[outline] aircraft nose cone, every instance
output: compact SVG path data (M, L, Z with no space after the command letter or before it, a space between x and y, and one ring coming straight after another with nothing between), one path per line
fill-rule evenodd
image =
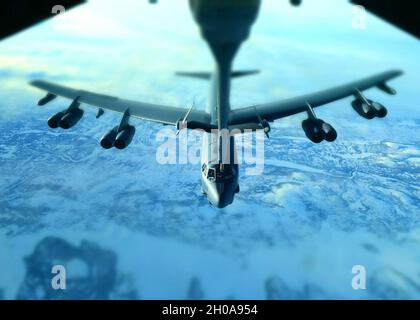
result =
M233 193L228 190L224 184L225 183L215 183L213 186L213 190L208 195L209 200L212 205L217 208L223 208L229 205L233 200Z
M213 206L220 209L225 207L229 204L225 199L225 198L222 193L222 195L216 195L210 198L210 201Z
M224 189L224 184L222 183L216 183L215 185L217 193L218 195L219 193L219 195L223 193Z

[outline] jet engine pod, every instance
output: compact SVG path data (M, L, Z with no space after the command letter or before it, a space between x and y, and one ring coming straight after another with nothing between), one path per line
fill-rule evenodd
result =
M324 121L323 121L319 119L307 119L303 121L302 122L302 127L308 139L315 143L319 143L323 141L324 140L326 135L323 129L323 127Z
M53 129L58 128L59 124L60 121L65 114L65 112L59 112L49 118L48 121L48 126Z
M109 149L113 147L118 131L119 126L116 126L108 132L101 138L100 142L101 146L105 149Z
M373 119L377 114L376 110L372 105L372 101L370 100L365 100L368 102L366 102L361 99L357 99L352 102L352 106L355 111L361 116L367 119Z
M68 129L74 126L82 117L84 113L85 112L81 109L77 109L79 108L72 110L63 116L59 122L59 126L64 129Z
M123 130L118 133L116 139L114 143L114 146L118 149L124 149L130 144L135 133L135 127L130 125L127 125Z
M322 127L322 129L325 135L325 140L329 142L331 142L335 141L337 137L337 133L335 129L329 124L325 122L323 122Z
M387 109L381 104L377 102L372 102L372 107L374 108L376 112L376 116L379 118L385 118L388 113Z
M294 6L300 6L302 2L302 0L290 0L290 4Z

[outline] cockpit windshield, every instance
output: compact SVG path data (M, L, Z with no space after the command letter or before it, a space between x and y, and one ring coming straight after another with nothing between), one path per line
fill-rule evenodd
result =
M208 168L207 174L207 178L211 181L214 181L216 178L216 173L214 168Z
M233 166L229 164L217 163L210 163L209 165L205 164L203 164L202 169L203 172L206 177L211 181L221 181L232 178L234 174L234 170Z

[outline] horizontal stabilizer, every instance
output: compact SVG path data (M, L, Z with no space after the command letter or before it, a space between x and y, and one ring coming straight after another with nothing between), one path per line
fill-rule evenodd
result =
M245 70L241 71L234 71L231 73L231 77L234 78L242 77L252 75L258 74L261 71L257 70Z
M212 73L208 72L176 72L176 75L179 76L188 77L206 80L210 80ZM230 74L232 78L237 78L252 75L259 73L259 70L244 70L242 71L234 71Z
M205 80L209 80L211 77L211 73L207 72L176 72L177 77L178 76L196 78Z

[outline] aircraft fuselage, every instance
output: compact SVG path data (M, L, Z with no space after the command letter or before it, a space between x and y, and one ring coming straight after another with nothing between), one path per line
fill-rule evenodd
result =
M201 35L208 44L215 60L215 69L212 76L210 98L207 105L207 111L211 116L213 125L217 126L219 134L207 133L203 141L203 150L209 152L202 152L202 190L207 196L211 204L218 208L222 208L232 203L235 193L239 191L238 178L238 166L235 155L235 146L233 137L222 136L222 132L229 130L230 96L231 73L233 60L241 45L249 36L251 27L257 16L261 1L257 0L190 0L190 7L195 20L200 27Z

